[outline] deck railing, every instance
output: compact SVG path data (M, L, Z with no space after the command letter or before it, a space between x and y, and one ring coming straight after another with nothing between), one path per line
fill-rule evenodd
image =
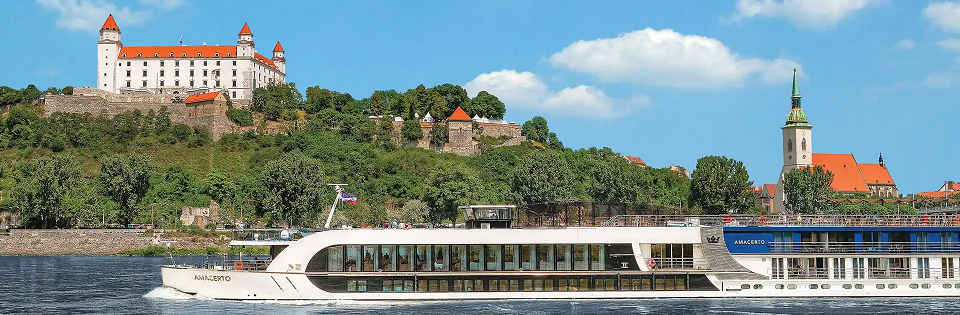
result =
M810 253L855 253L864 254L875 253L879 254L894 253L943 253L947 252L960 253L960 243L954 242L930 242L926 243L922 242L769 242L770 252L775 253L805 254Z
M645 227L666 226L829 226L852 227L960 227L960 216L948 215L883 215L879 216L863 215L772 215L725 215L703 216L661 215L622 215L611 217L605 221L604 226L625 227L625 226L634 227L641 226Z

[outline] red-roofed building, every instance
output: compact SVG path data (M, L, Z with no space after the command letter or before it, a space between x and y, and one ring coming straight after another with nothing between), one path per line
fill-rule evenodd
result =
M187 108L187 114L188 118L200 117L216 115L224 115L227 108L226 104L227 98L220 92L213 92L190 95L184 101Z
M859 164L852 154L841 154L813 153L812 146L812 126L808 121L805 112L802 108L797 73L795 68L791 101L792 105L782 130L783 139L782 150L784 162L772 202L773 213L786 211L784 204L786 197L783 192L783 179L785 174L796 169L814 166L821 166L835 175L831 186L835 192L846 194L865 194L886 197L898 197L898 192L895 184L881 156L877 164Z
M638 165L643 167L647 167L648 166L643 160L638 157L630 156L624 156L625 159L629 162L633 164Z
M256 52L251 29L246 23L242 27L235 45L183 45L183 38L180 39L180 46L124 46L121 41L120 30L111 14L102 26L98 43L97 88L111 93L124 94L146 93L155 94L194 94L212 91L224 91L233 100L248 100L252 98L252 90L259 86L275 83L285 83L285 60L283 48L278 41L275 46L270 59Z
M942 199L948 198L960 198L960 184L953 181L947 181L936 191L923 192L917 193L917 196L922 196L922 197Z

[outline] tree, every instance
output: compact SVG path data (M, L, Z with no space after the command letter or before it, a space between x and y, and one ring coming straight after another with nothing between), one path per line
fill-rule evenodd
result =
M564 148L563 144L558 138L556 134L557 133L550 132L547 139L547 146L552 149L559 150L563 150Z
M205 193L217 202L222 203L226 200L228 200L233 197L236 186L228 174L221 170L217 170L208 174L204 182L204 186Z
M447 142L448 132L446 126L440 124L435 122L432 127L430 133L431 137L430 141L432 145L437 146L441 146Z
M546 119L540 116L535 116L530 120L526 121L521 128L521 134L529 140L538 142L546 144L548 141L550 132L547 123Z
M418 121L414 120L405 120L401 129L401 135L405 141L410 142L419 140L423 138L423 132Z
M322 172L322 168L319 161L296 152L283 154L279 159L268 162L260 173L260 180L265 190L264 202L268 205L268 210L278 217L287 227L298 226L312 221L318 213L318 205L324 204L322 196L327 182Z
M0 105L9 105L19 103L22 97L22 91L14 89L7 86L0 86Z
M788 209L794 212L807 214L821 212L823 208L824 202L833 192L831 185L835 175L821 166L813 166L793 170L785 174L783 181L783 191L786 197L783 205Z
M618 157L603 157L598 159L592 168L590 176L590 181L587 187L587 191L592 199L597 202L604 203L617 203L638 204L645 200L644 192L649 185L643 179L643 168L631 164L625 159Z
M460 86L447 83L433 87L431 90L435 91L439 95L444 99L445 107L442 113L439 109L434 109L430 111L435 117L449 117L458 106L465 110L470 107L470 99L467 93L467 91ZM473 115L470 111L466 113Z
M383 97L382 93L374 92L370 98L370 103L369 107L370 111L370 115L377 116L384 115L387 107L386 101Z
M65 86L61 91L62 94L65 95L73 95L74 91L74 87L72 86Z
M301 108L302 104L302 95L296 88L295 83L291 83L284 84L272 84L256 88L253 92L253 97L251 101L251 108L255 110L264 113L269 119L276 119L280 118L285 110L295 110Z
M61 90L58 88L54 86L50 87L43 93L48 93L54 95L59 95L61 94Z
M136 206L150 188L150 177L153 167L147 157L142 155L115 155L102 158L100 172L98 178L105 195L120 206L120 212L117 219L118 223L125 226L131 223L136 214Z
M395 131L393 123L393 119L389 117L385 117L379 120L376 132L376 142L381 145L388 149L392 149L395 148L395 144L394 139Z
M11 193L13 200L13 208L22 215L25 226L35 228L58 228L69 227L71 219L66 213L64 203L81 183L80 170L79 166L75 159L66 155L54 155L56 156L39 158L34 162L21 163L17 165L14 175L15 184Z
M749 209L752 203L756 202L755 197L749 190L753 183L749 180L749 176L742 162L721 156L709 156L698 159L696 168L693 172L690 193L690 203L701 208L705 214L714 215L730 213L740 213Z
M495 96L485 91L480 91L477 96L470 100L469 109L464 108L467 113L472 116L474 115L478 115L492 119L502 119L506 111L504 103Z
M306 88L306 100L303 108L309 113L316 113L325 109L332 108L333 100L333 94L334 92L327 89L322 89L316 86Z
M431 210L428 204L420 200L413 199L408 201L401 207L396 207L397 211L388 214L388 219L395 220L402 222L414 222L412 223L426 222L430 217Z
M511 177L511 187L520 204L531 204L549 202L571 197L573 175L565 158L558 151L535 151L521 158Z
M478 177L468 168L458 165L451 165L443 164L429 175L430 182L426 190L424 199L431 210L429 217L431 222L438 223L444 220L449 220L455 222L458 215L458 206L476 204L481 198L482 184Z
M25 104L29 104L33 101L37 101L42 94L42 93L35 85L31 84L24 88L21 92L22 98L21 103Z
M240 126L253 126L254 122L252 114L249 110L232 108L228 108L226 111L226 115L229 119L235 123Z

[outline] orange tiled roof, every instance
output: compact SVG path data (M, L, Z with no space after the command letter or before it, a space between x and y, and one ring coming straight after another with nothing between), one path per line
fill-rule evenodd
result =
M171 58L171 53L174 58L203 58L226 57L236 57L237 46L125 46L120 49L119 58Z
M119 31L119 29L114 19L111 14L110 14L103 25L101 29L101 31L106 30L115 30Z
M284 51L279 41L278 41L273 50L274 51L282 51L280 52Z
M952 198L956 195L960 193L960 191L950 191L946 192L942 191L933 191L929 192L921 192L916 194L919 196L929 197L932 198L943 198L945 195L945 193Z
M626 159L631 163L639 165L647 166L647 164L641 159L637 157L629 156L625 156Z
M776 190L776 184L764 184L763 187L766 192L772 197L775 196Z
M221 92L211 92L207 93L190 95L185 101L185 104L189 104L208 101L214 100L220 93Z
M273 61L270 59L258 53L255 53L255 58L260 62L272 68L277 69L277 68Z
M813 165L818 165L823 167L834 174L834 179L831 186L836 192L869 192L869 191L858 164L852 154L835 154L813 153L812 158Z
M895 185L885 165L875 164L859 164L859 167L862 173L864 179L867 184Z
M472 120L469 115L466 114L462 108L458 107L457 107L453 114L449 117L448 121L470 121Z
M247 23L245 23L242 28L239 34L248 34L252 35L252 33Z

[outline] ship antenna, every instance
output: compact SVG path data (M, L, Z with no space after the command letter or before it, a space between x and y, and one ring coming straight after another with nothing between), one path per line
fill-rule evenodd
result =
M336 191L336 195L335 200L331 208L325 223L324 229L329 229L335 210L339 202L340 202L343 189L341 186L347 186L347 184L327 184L327 186L333 186Z

